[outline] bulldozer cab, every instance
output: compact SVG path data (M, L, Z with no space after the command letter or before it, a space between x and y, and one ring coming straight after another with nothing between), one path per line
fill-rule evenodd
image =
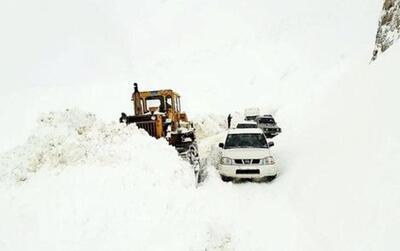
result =
M159 113L180 112L180 96L176 93L171 90L160 90L156 91L147 91L143 92L133 93L132 101L134 102L135 115L142 115L150 113Z
M149 91L145 91L139 92L137 85L135 85L135 90L132 95L132 99L136 116L142 115L157 114L165 116L173 122L187 121L186 114L181 112L181 108L180 95L172 90L168 89L164 90Z
M128 116L124 113L121 114L120 121L128 124L135 123L139 128L143 128L152 136L157 137L155 138L165 137L169 140L171 144L176 144L173 142L180 141L175 139L177 134L182 135L182 132L186 133L187 131L191 131L193 126L188 120L186 113L181 111L180 95L170 89L153 91L147 91L139 92L137 84L135 84L132 98L134 109L134 116ZM194 134L192 138L194 139Z

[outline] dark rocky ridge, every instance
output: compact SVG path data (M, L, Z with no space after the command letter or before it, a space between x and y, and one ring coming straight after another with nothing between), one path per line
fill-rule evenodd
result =
M379 21L378 30L376 35L375 46L373 53L372 60L375 60L378 56L380 54L386 51L400 36L400 0L385 0L383 6L380 20Z

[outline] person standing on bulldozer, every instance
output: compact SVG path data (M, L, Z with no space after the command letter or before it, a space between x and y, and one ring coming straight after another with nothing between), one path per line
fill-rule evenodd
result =
M231 125L231 123L232 117L230 113L227 118L228 125L228 129L230 129Z

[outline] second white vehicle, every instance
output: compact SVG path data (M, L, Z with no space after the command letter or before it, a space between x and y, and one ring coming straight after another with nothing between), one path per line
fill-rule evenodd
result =
M254 121L241 121L243 122L239 122L236 126L237 129L254 128L258 128L258 124Z
M272 141L268 142L266 137L261 129L255 128L250 129L236 129L228 131L225 141L225 143L220 143L218 147L222 148L220 154L220 158L218 166L218 170L221 176L224 181L229 181L233 179L240 179L244 178L247 179L266 180L271 181L278 175L278 169L274 159L270 152L270 148L275 144Z

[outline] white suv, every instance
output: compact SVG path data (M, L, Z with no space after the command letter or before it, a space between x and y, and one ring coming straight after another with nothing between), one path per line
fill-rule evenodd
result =
M235 178L246 178L271 181L278 175L278 169L274 159L270 153L270 149L274 144L272 141L268 142L262 130L257 128L252 129L237 129L228 131L225 143L220 143L218 147L222 148L218 168L221 178L225 181L229 181Z

